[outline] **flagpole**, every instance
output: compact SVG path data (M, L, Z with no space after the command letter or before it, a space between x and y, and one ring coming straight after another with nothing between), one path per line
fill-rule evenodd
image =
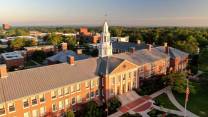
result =
M187 101L187 88L189 88L188 83L189 85L188 80L187 78L187 85L186 92L185 105L185 112L184 117L186 117L186 113L187 114L186 112L187 104L188 99Z

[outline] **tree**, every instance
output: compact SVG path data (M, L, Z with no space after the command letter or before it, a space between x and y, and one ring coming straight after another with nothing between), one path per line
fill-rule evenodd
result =
M112 97L114 98L109 99L107 103L107 105L109 113L112 113L117 111L117 107L118 109L121 105L121 102L119 101L117 97Z
M102 114L101 110L98 106L95 101L91 101L89 102L88 102L85 108L84 115L82 116L87 117L100 117Z
M185 93L187 85L187 81L186 77L187 79L187 74L184 72L177 72L175 73L171 73L163 77L163 79L165 82L167 84L171 86L173 91L175 91L179 93ZM189 82L189 86L190 90L191 93L195 93L195 90L193 84L192 86L192 82Z
M55 45L59 45L61 43L62 39L63 38L59 35L55 35L57 34L52 33L48 38L49 43Z
M32 59L39 63L42 63L45 59L47 57L44 51L40 50L36 51L32 54Z
M68 44L70 49L73 50L74 50L74 49L76 46L77 42L75 38L71 36L67 36L63 37L62 43L63 42L67 42L67 44Z
M66 113L66 117L75 117L74 112L72 111L67 111Z
M10 46L12 48L15 50L21 49L25 44L25 39L21 38L16 38L16 39L11 41Z

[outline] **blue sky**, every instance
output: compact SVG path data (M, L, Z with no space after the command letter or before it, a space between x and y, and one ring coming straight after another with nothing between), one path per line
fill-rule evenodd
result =
M0 23L9 23L13 25L98 25L102 24L105 19L107 19L111 25L120 25L127 26L125 25L133 26L137 25L138 26L208 26L208 0L0 0ZM108 16L104 17L106 13Z

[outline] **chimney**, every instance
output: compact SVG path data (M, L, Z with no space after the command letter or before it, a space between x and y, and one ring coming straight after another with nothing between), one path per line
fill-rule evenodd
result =
M148 51L151 51L152 45L151 44L147 44L147 47Z
M67 43L63 43L65 42L61 43L62 51L67 51L68 50L67 45Z
M137 44L141 44L141 40L137 40Z
M82 54L82 49L77 49L76 52L79 56L80 55Z
M168 54L169 52L169 48L167 43L164 43L164 45L165 53Z
M129 50L130 53L134 53L135 51L135 47L130 47Z
M68 56L67 59L68 57L68 62L70 65L74 65L75 62L74 57L75 56Z
M0 79L5 79L9 76L8 75L6 64L2 64L1 66L0 64Z

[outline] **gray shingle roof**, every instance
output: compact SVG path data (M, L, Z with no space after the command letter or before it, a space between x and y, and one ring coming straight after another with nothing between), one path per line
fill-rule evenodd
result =
M139 44L126 42L112 42L112 45L113 49L118 49L124 51L129 51L129 48L134 47L136 51L137 50L145 49L147 45L143 43Z
M3 87L0 87L0 103L6 100L8 101L11 100L31 95L49 90L64 86L70 84L82 81L89 79L98 77L97 73L98 71L97 67L98 62L98 58L92 58L90 59L82 60L75 62L75 65L72 65L65 63L36 68L12 72L9 72L9 77L6 79L0 79L0 83L3 84ZM5 100L3 96L2 92L4 88L5 94Z
M77 55L74 51L70 50L65 51L67 52L62 51L52 56L47 58L47 60L49 60L54 62L58 61L56 62L61 62L62 63L67 62L67 56L74 56L75 58L75 60L81 60L89 58L89 56L83 54L81 55Z
M183 57L187 57L189 54L178 49L171 47L169 47L169 54L170 58ZM163 46L159 46L159 47L154 48L157 49L162 52L165 52L165 48Z

